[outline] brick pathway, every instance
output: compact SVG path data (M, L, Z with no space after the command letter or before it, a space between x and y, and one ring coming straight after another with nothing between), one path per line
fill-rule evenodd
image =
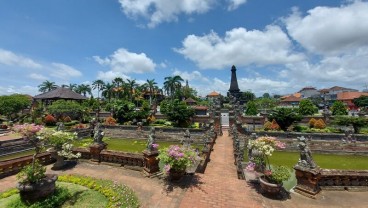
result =
M180 205L183 208L192 208L196 207L200 208L213 207L250 207L262 207L262 202L260 197L256 195L254 190L243 180L237 179L236 167L234 164L232 139L226 135L228 135L227 130L223 136L217 138L214 150L211 155L211 159L206 169L205 174L201 175L200 182L201 182L199 186L191 189L188 189Z

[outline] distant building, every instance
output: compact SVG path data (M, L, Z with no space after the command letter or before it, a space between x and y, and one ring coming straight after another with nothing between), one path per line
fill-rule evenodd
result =
M319 90L320 94L321 92L321 97L330 105L332 105L337 99L338 101L338 95L339 93L348 92L358 92L358 90L349 88L346 88L338 86L335 86L333 87Z
M313 97L320 94L320 93L315 87L307 86L309 87L305 87L298 92L300 93L302 98L308 98Z
M302 100L301 97L297 97L293 95L291 95L287 97L282 100L281 100L279 105L281 106L285 106L294 107L299 106L300 101Z
M337 100L342 101L349 109L350 110L357 110L358 108L353 102L353 101L355 98L359 98L361 96L368 96L368 93L366 92L341 92L337 93Z

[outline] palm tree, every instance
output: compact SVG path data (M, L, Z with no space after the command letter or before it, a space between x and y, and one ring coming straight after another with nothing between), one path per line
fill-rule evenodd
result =
M54 83L56 82L51 82L47 80L45 81L39 85L38 86L40 92L48 92L57 88L58 86Z
M115 87L116 89L116 97L118 97L119 98L121 94L122 90L122 88L124 85L125 84L123 78L119 77L117 77L113 79L112 83Z
M104 88L102 92L102 96L109 100L110 101L113 95L114 84L108 83L106 83Z
M147 80L147 84L146 82L149 92L150 107L152 104L152 97L154 89L157 84L154 79L149 80L148 78Z
M75 90L77 86L77 84L69 84L68 87L69 89L75 91Z
M100 97L99 98L100 90L101 90L103 89L105 85L104 81L100 80L95 80L92 84L92 89L97 89L98 91L98 101Z
M134 89L137 85L136 81L134 80L136 79L130 80L131 79L127 79L127 84L129 91L129 97L132 102L133 97Z
M87 92L90 96L92 94L91 91L92 90L90 86L91 85L86 84L88 85L84 84L81 84L77 86L75 90L77 93L82 94L84 95L82 96L86 96Z
M164 88L167 94L173 99L174 97L175 92L181 88L181 82L184 81L179 75L175 75L177 76L169 77L165 77Z

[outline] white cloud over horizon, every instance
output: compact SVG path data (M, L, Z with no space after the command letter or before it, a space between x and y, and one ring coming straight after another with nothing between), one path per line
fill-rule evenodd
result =
M302 16L301 12L295 7L291 15L283 19L290 36L302 45L306 49L314 53L326 55L334 55L343 54L347 51L354 50L363 46L368 46L368 2L354 1L352 3L338 7L316 7L308 11L306 16Z
M0 48L0 64L2 64L10 66L17 66L21 67L34 69L38 69L42 68L42 65L29 58L16 54L14 52Z
M221 37L213 31L211 33L202 36L190 35L185 38L182 43L183 47L175 50L186 58L196 63L199 68L204 69L222 69L226 67L234 65L239 66L246 66L252 64L260 65L275 64L283 64L300 61L305 59L303 54L291 51L293 46L291 41L279 26L272 25L268 25L264 31L254 30L249 31L244 28L235 28L226 32L224 37Z

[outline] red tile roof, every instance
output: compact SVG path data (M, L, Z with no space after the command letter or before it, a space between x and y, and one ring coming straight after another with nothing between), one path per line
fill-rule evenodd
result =
M299 97L293 96L295 95L291 95L287 97L280 102L300 102L301 100L301 98Z
M356 98L359 98L361 96L368 96L368 93L364 92L339 92L341 93L337 93L337 100L352 100Z
M220 95L218 92L212 91L214 92L212 92L206 96L210 97L216 97Z

